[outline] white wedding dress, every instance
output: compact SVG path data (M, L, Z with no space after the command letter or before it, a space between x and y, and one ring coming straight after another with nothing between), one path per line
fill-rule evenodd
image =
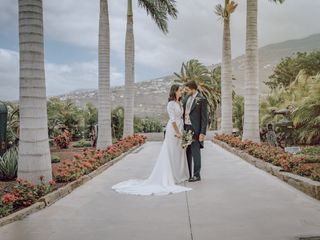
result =
M111 188L120 193L123 193L139 195L166 195L172 193L182 192L191 190L192 189L177 184L181 183L188 179L188 169L186 157L186 151L181 146L181 140L175 137L175 131L171 122L175 122L182 133L183 127L183 121L182 117L183 113L182 107L176 101L170 101L167 106L167 110L170 118L167 124L165 138L151 175L146 180L137 179L133 179L122 182L115 185Z

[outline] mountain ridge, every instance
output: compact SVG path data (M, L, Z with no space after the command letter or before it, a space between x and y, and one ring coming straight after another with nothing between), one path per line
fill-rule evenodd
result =
M273 69L281 60L283 58L291 56L295 53L300 52L309 52L317 50L320 50L320 32L301 39L286 40L282 42L270 44L259 48L259 68L260 94L266 94L268 91L267 87L263 84L272 73ZM144 117L148 116L162 119L166 119L166 107L168 90L176 77L173 74L153 79L137 82L135 84L135 113L137 116ZM232 64L233 74L236 80L233 81L235 92L240 95L244 95L245 63L245 54L232 59ZM63 100L70 99L78 105L81 106L88 102L92 102L97 107L97 90L93 90L79 89L66 94L56 96ZM124 86L111 87L112 95L112 107L123 106L124 94Z

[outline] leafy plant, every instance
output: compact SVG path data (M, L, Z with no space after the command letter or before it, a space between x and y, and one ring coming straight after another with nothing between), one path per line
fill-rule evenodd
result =
M238 129L240 134L242 134L243 129L243 125L244 107L244 99L242 96L236 95L233 99L233 115L232 113L233 119L233 126Z
M288 88L292 82L294 82L297 76L302 69L309 76L313 76L319 74L320 58L320 51L313 51L315 52L308 53L304 52L304 53L299 52L295 54L290 57L283 58L281 62L275 67L273 74L269 77L269 81L264 83L273 90L280 88Z
M162 130L162 125L160 121L155 119L149 118L142 119L137 117L135 117L134 120L134 127L135 133L144 133L157 132L161 132Z
M8 215L12 212L13 208L12 204L5 204L7 205L3 204L0 200L0 218L4 217Z
M82 139L77 142L73 143L72 147L78 148L87 147L91 147L91 142L89 141L84 140L86 139Z
M60 157L56 155L51 155L51 163L59 163L60 161Z
M19 131L19 106L16 104L10 103L6 103L8 108L7 127L7 142L9 147L13 146L18 144L19 136L18 137Z
M124 111L123 107L116 107L112 112L112 134L113 138L119 139L121 138L123 134L124 122Z
M13 146L5 152L5 154L1 157L0 158L0 179L3 180L9 180L13 179L17 176L18 158L18 148L15 146Z
M63 101L58 98L54 97L49 100L47 104L48 118L49 137L54 137L60 134L61 127L65 127L65 128L69 129L72 138L74 136L81 137L82 133L82 128L84 120L82 109L78 108L71 100Z
M320 156L320 146L310 146L303 148L301 152L298 153L300 154L309 155Z
M283 116L279 116L273 117L272 110L286 109L290 110L294 126L294 132L295 142L301 144L316 144L320 142L320 75L310 77L303 71L300 72L294 81L286 88L278 89L274 91L261 102L260 107L260 125L265 126L269 123L276 123L283 120ZM278 129L274 129L279 133Z
M61 134L54 138L54 141L57 146L61 149L69 148L67 147L70 145L71 139L71 135L69 131L68 130L64 130Z

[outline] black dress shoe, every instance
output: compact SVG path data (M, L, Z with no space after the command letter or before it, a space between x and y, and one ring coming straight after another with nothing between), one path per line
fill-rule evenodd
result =
M191 178L190 177L189 182L192 182L201 181L201 177L200 176L196 177L198 176L195 176Z

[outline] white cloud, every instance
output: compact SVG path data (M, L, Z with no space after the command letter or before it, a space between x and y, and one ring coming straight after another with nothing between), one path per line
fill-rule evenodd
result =
M144 73L148 72L148 76L160 77L160 74L170 74L175 71L179 71L181 62L192 58L196 58L208 65L219 62L221 58L222 36L222 24L214 14L214 6L219 3L223 4L224 0L183 0L177 1L179 13L178 20L169 20L169 35L162 34L155 24L143 9L138 9L136 0L134 0L134 23L136 58L136 72L140 74L136 76L137 80L144 79ZM54 0L45 0L44 5L44 26L46 38L50 40L58 41L81 47L85 51L93 52L97 50L98 34L99 0L92 1L84 0L64 0L58 3ZM320 1L310 0L299 1L295 0L285 1L284 5L278 5L266 0L259 0L259 12L258 29L260 46L290 39L303 37L320 32L319 18ZM82 89L93 85L97 86L97 68L96 59L86 59L81 61L81 57L77 63L69 62L64 65L57 62L53 65L47 64L48 93L66 91L75 86ZM125 33L126 29L126 0L115 0L109 2L112 57L111 62L113 83L119 84L123 83ZM239 5L231 20L232 50L234 57L244 53L245 43L246 0L238 0ZM18 37L18 30L17 1L7 0L0 0L0 37L10 33L12 37ZM18 62L15 55L15 60L6 58L0 59L2 64L0 73L2 77L0 81L8 85L17 84L18 68L14 61Z
M47 96L53 96L69 92L81 88L90 89L97 88L98 82L98 65L96 61L90 62L81 62L69 64L65 64L45 63ZM17 52L4 49L0 49L0 67L1 77L0 82L1 86L0 91L0 100L17 100L19 92L19 56ZM115 86L124 84L124 75L115 68L111 68L111 85Z

